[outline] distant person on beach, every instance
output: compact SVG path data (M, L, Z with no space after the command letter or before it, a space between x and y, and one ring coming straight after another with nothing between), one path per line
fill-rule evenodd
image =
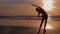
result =
M42 14L42 18L41 22L38 33L39 34L40 31L43 23L45 19L44 29L43 33L45 34L46 30L46 27L48 16L44 9L43 9L40 7L36 5L33 4L31 5L36 7L36 11L38 12L38 16L39 18L41 13Z

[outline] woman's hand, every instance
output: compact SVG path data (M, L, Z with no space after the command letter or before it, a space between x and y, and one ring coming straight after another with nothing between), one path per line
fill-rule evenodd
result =
M39 8L42 8L36 5L33 4L31 5Z
M32 4L32 6L37 6L33 4Z

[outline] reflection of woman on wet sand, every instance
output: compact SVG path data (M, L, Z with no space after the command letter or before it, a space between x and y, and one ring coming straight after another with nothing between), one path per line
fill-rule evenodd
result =
M45 34L46 30L46 27L48 16L44 9L43 9L40 7L36 5L33 4L31 5L36 7L36 10L38 13L38 17L41 17L39 15L42 14L42 18L41 22L38 33L39 34L41 27L45 19L44 31L43 34Z

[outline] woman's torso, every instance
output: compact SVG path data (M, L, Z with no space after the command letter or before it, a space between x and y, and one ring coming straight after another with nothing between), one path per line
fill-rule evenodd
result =
M48 16L44 9L40 8L36 8L36 10L37 12L43 14L41 15L47 17Z

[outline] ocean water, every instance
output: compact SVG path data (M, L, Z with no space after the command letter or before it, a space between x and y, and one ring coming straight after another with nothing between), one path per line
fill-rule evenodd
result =
M13 18L15 19L11 18L4 18L2 19L1 17L0 22L0 34L37 34L41 20L23 20L17 19ZM60 19L59 21L60 18L51 18L49 19L48 19L47 24L48 28L46 29L46 31L47 29L46 34L60 34ZM42 26L40 34L43 34L43 29L44 23L43 26ZM52 28L49 28L50 27Z

